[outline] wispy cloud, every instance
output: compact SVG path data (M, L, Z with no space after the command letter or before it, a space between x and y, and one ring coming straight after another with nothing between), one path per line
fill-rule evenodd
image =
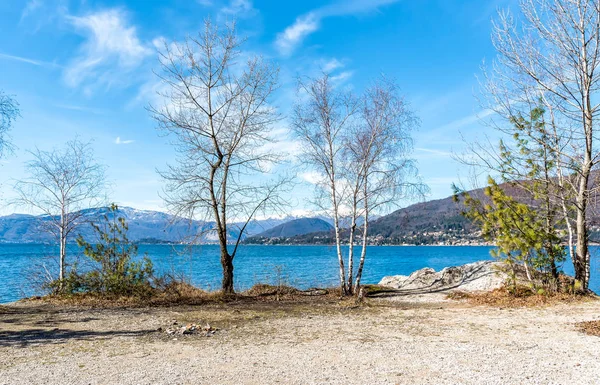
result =
M149 46L143 43L138 36L136 27L128 24L125 12L120 9L109 9L81 16L67 16L70 22L86 39L81 48L80 53L68 66L64 73L64 78L67 84L72 87L77 87L87 82L111 84L119 73L127 73L139 66L152 51ZM110 77L104 76L110 73Z
M331 73L331 72L344 67L344 64L335 58L332 58L321 63L321 67L323 72L327 73Z
M133 140L122 140L121 137L117 137L115 140L115 144L120 145L125 145L130 144L136 142Z
M45 67L53 67L60 68L61 66L55 63L48 62L19 56L1 53L0 54L0 59L5 59L15 61L17 61L29 64L36 66Z
M495 113L492 109L487 109L479 112L453 121L442 126L437 128L436 131L459 131L464 128L479 122Z
M221 2L218 9L217 8L216 17L218 22L226 22L236 20L252 18L258 14L258 10L254 6L252 0L229 0L225 2ZM212 1L204 0L200 0L200 4L209 7L214 7L215 3Z
M44 27L50 26L55 28L63 23L69 4L69 0L30 0L21 2L25 4L21 13L19 24L23 27L27 29L29 33L36 33Z
M341 83L349 79L355 73L352 71L345 71L333 76L331 76L330 80L335 83Z
M295 49L306 37L319 29L320 25L320 17L313 13L309 13L309 14L298 17L295 22L278 35L275 44L280 53L284 55L290 55Z
M349 15L361 14L379 11L381 7L398 2L400 0L348 0L344 1L337 1L328 5L318 8L296 18L295 22L289 26L283 31L276 36L275 45L281 55L289 55L310 35L318 30L321 26L323 20L330 17Z
M54 104L55 107L68 110L81 112L90 113L98 115L102 115L106 112L100 109L81 106L68 104L62 104L58 103L60 104Z
M320 183L323 179L322 175L316 172L312 171L308 172L306 172L299 174L299 177L306 182L310 184L316 185Z
M452 157L453 154L451 152L440 150L428 148L415 148L415 151L430 154L441 157Z
M220 10L221 13L233 15L239 15L245 13L251 12L255 12L252 1L248 0L230 0L229 3Z
M37 10L43 5L41 0L31 0L26 3L26 4L21 14L20 22L21 20L21 22L26 18Z

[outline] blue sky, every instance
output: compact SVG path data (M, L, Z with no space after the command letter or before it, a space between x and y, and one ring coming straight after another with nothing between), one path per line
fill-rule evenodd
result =
M511 0L404 0L286 1L234 0L5 0L0 3L0 89L16 97L21 106L22 116L11 131L16 152L3 160L0 170L1 198L12 198L11 180L23 176L23 162L30 158L26 152L36 147L49 150L77 136L83 140L92 140L97 158L107 165L112 199L120 204L145 209L164 209L159 195L163 182L155 172L174 160L175 155L168 139L159 135L145 108L154 99L157 81L151 70L156 67L156 45L161 39L179 40L198 31L207 15L218 23L237 19L239 33L248 39L244 50L263 55L278 63L281 69L281 85L275 103L285 115L293 102L294 78L298 75L312 75L325 68L358 92L381 73L396 79L422 123L415 135L414 158L418 159L421 176L431 189L431 200L451 195L450 184L468 173L450 157L463 147L461 136L471 137L487 130L476 118L481 111L475 97L478 87L476 76L484 59L490 61L495 55L490 39L491 21L497 9L510 6ZM306 201L311 195L305 186L299 186L294 193L294 210L299 212L309 207ZM294 143L287 135L285 121L278 128L282 148L293 151ZM0 213L13 212L14 208L4 206Z

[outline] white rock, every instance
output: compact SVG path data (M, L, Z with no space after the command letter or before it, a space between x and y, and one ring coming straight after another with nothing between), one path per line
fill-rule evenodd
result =
M507 279L507 275L500 270L502 264L498 262L488 261L481 261L460 266L452 267L448 267L438 272L430 268L425 268L414 272L409 276L398 275L385 277L380 281L379 285L415 294L456 290L472 292L477 291L488 291L501 287Z

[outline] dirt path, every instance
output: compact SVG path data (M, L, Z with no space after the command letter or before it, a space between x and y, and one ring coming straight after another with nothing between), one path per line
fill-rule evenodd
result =
M453 302L408 303L404 301L379 300L366 307L350 308L333 305L298 306L286 304L186 307L154 309L100 310L73 309L34 305L0 306L0 384L326 384L516 384L597 384L600 380L600 338L585 335L576 330L574 322L600 319L600 301L533 309L494 309ZM179 325L192 322L220 329L213 335L167 335L163 329L172 326L174 319Z

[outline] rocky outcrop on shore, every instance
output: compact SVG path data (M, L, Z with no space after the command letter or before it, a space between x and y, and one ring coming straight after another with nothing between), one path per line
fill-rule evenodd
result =
M501 271L502 263L491 261L481 261L460 266L448 267L438 272L430 268L425 268L414 272L408 276L401 275L384 277L380 282L379 285L411 294L420 294L453 291L464 291L468 292L485 291L489 291L502 287L507 278L507 274Z

